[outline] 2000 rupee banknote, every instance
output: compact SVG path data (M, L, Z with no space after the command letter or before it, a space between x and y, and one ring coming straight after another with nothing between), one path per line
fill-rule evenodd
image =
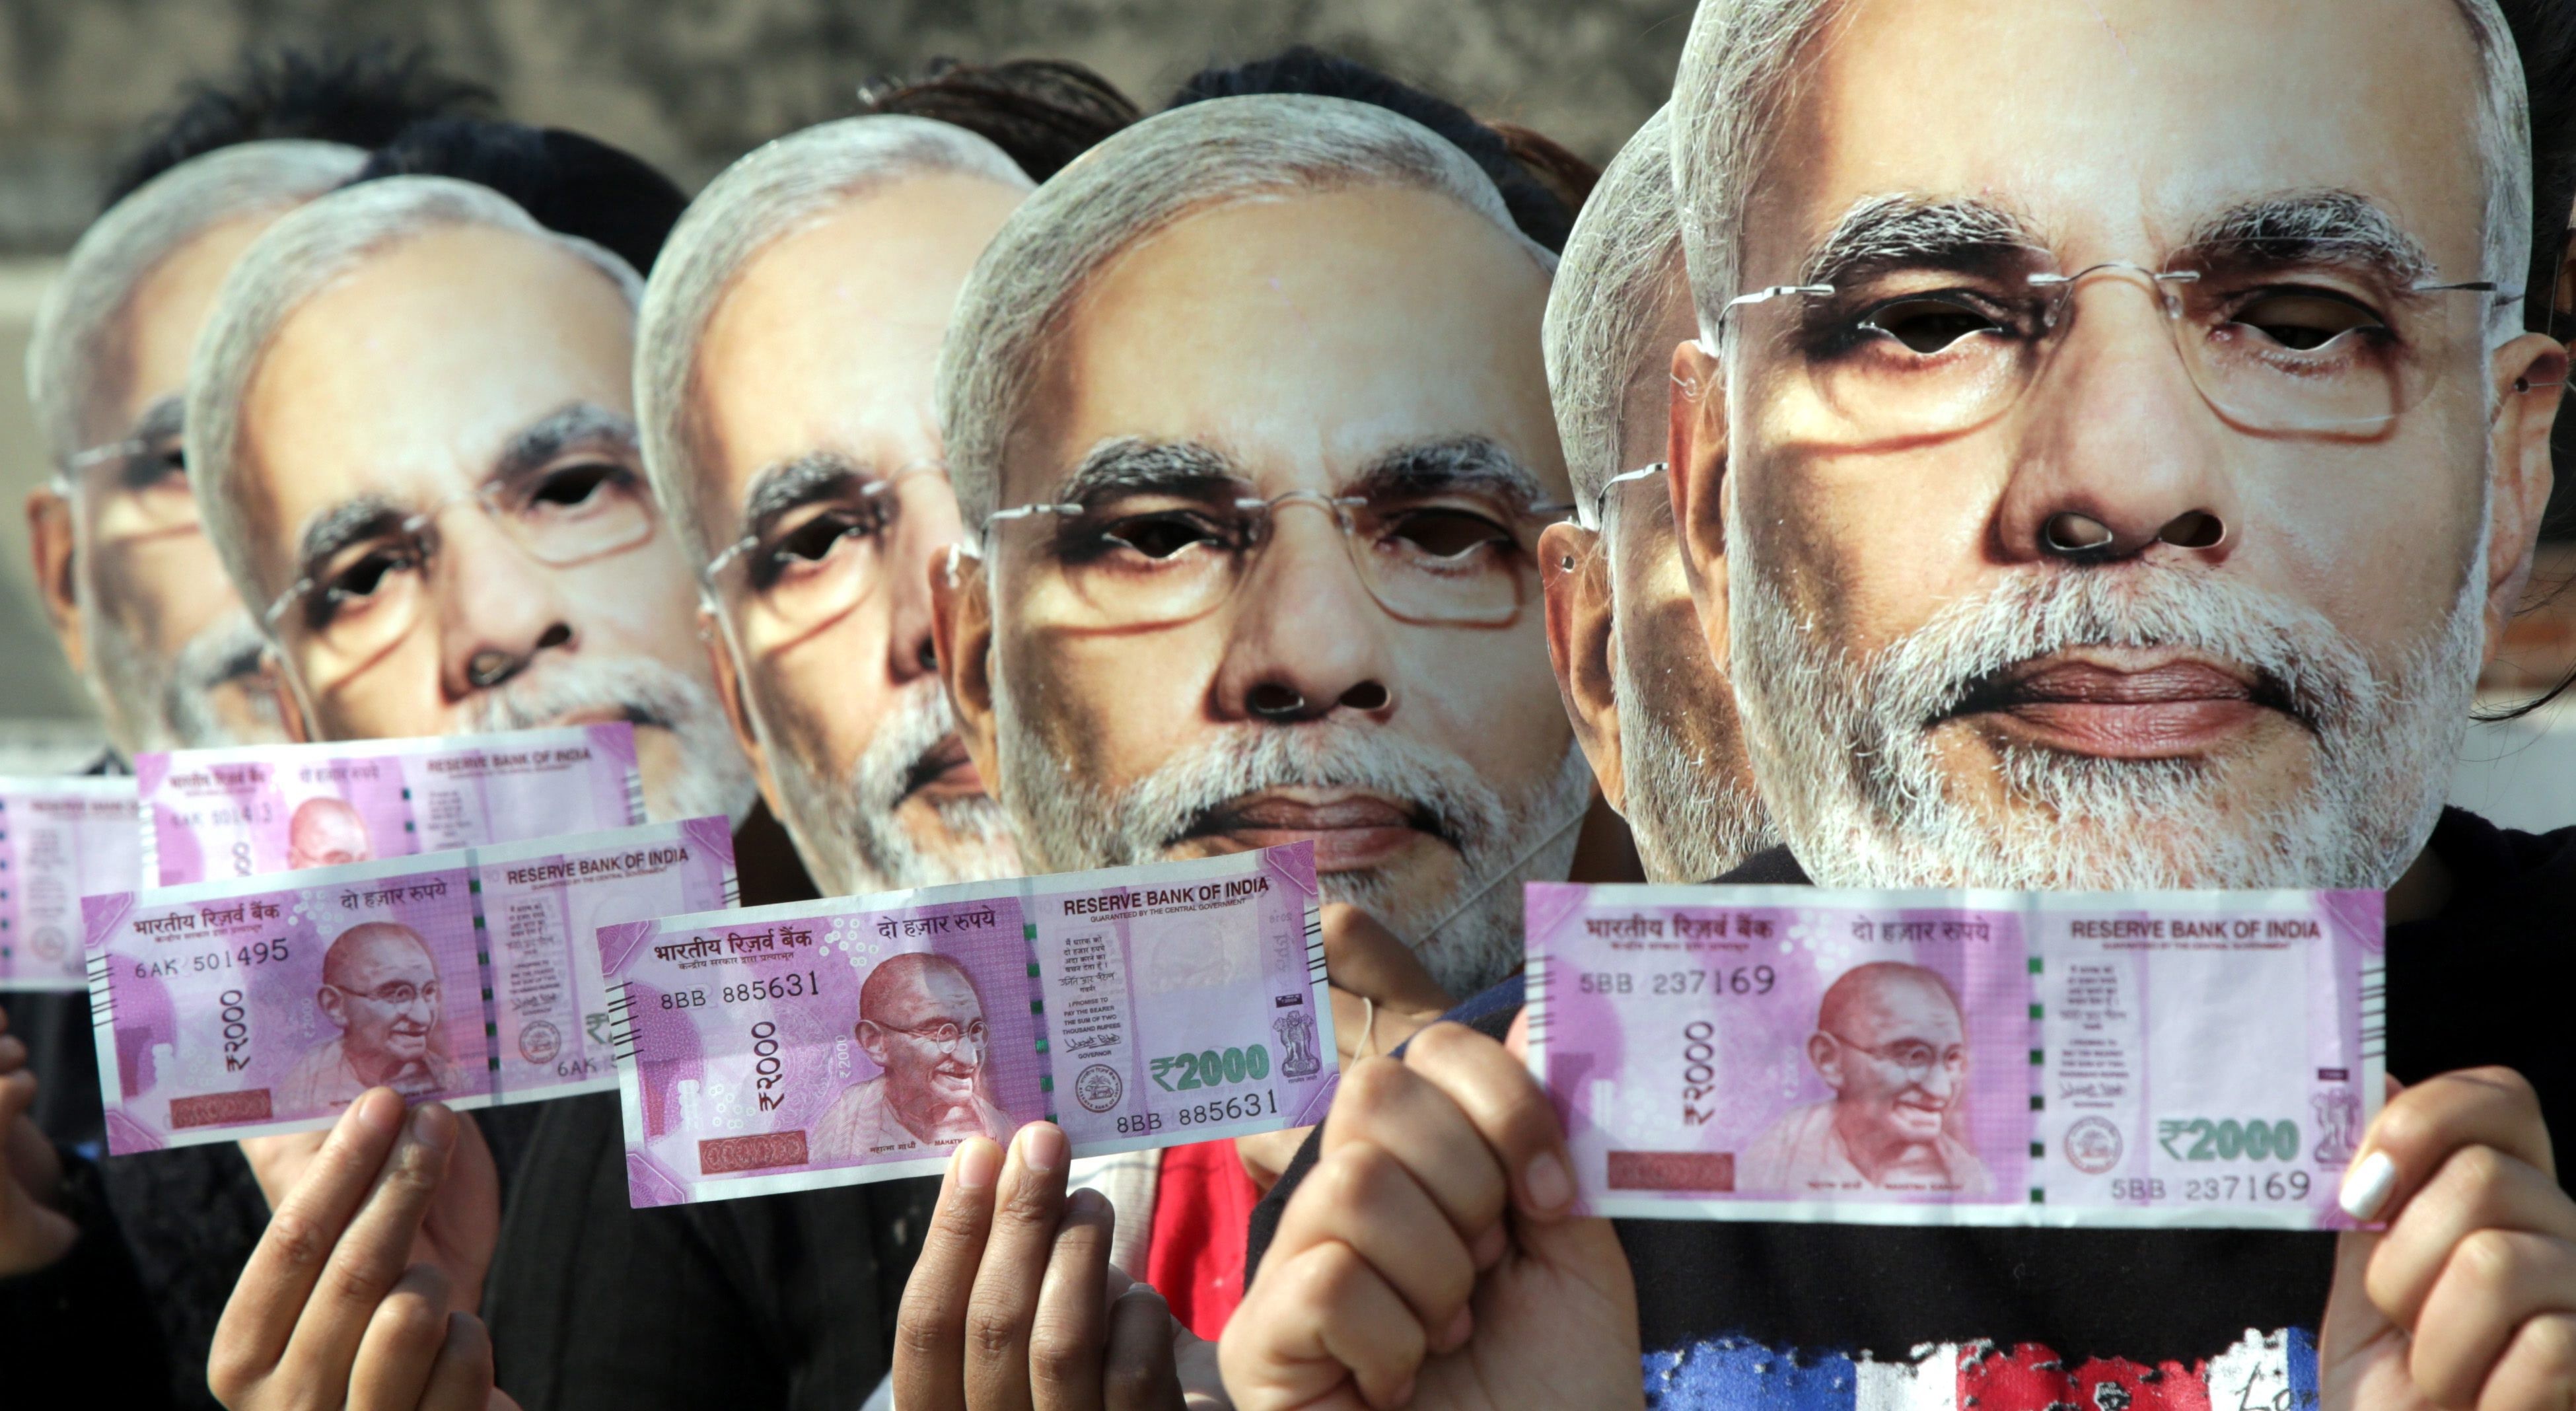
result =
M117 1153L327 1126L360 1093L378 1084L466 1108L603 1090L613 1083L608 1004L592 936L598 928L737 900L728 821L708 818L133 894L87 898L88 974L110 1149Z
M840 1185L936 1171L959 1142L978 1134L1004 1141L1024 1122L1057 1120L1081 1156L1273 1131L1319 1121L1337 1079L1311 843L1223 857L688 916L602 929L598 939L614 1005L632 1204L640 1207Z
M132 890L138 879L136 787L131 777L0 778L0 990L75 990L83 988L81 898L96 892Z
M141 754L136 761L147 885L176 886L629 826L646 821L632 725L620 722L493 734L251 746Z
M1936 1224L2322 1227L2343 1222L2333 1194L2382 1089L2382 896L2375 892L1932 893L1775 888L1529 885L1530 1064L1560 1105L1588 1208L1615 1216Z

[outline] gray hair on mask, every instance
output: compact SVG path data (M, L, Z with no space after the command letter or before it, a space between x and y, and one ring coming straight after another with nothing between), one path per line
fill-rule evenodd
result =
M1715 348L1721 313L1740 289L1743 220L1779 129L1816 58L1813 41L1842 9L1834 0L1700 0L1676 77L1669 136L1689 272L1702 339ZM2529 100L2516 42L2496 0L2453 0L2470 33L2480 74L2475 140L2486 184L2481 278L2517 291L2527 278L2533 209ZM2500 344L2519 332L2531 300L2490 305L2489 340Z
M829 121L774 140L733 163L697 196L670 235L649 279L639 317L634 393L646 471L694 566L702 571L717 547L707 542L692 490L697 471L690 404L697 343L738 274L760 252L845 203L908 178L944 174L971 177L1024 193L1035 185L1002 149L980 135L947 123L908 115L878 114Z
M1657 109L1610 161L1579 214L1566 243L1545 310L1543 350L1555 418L1578 503L1587 525L1608 479L1636 467L1623 464L1627 393L1640 376L1664 374L1672 350L1659 339L1677 299L1687 296L1680 230L1671 181L1667 109Z
M103 379L116 373L125 351L122 318L137 288L175 252L218 223L296 206L340 185L358 172L367 154L339 143L271 139L221 148L173 166L129 194L92 224L73 247L64 270L43 296L26 355L26 388L48 453L59 470L102 436L85 424Z
M185 440L192 486L206 533L265 632L275 633L256 606L265 600L248 520L249 507L259 500L242 483L242 404L274 335L297 309L371 260L431 233L463 227L483 227L553 244L595 268L633 305L640 301L643 282L621 257L590 241L548 230L507 197L484 186L444 177L400 176L365 182L322 197L285 216L255 241L226 279L193 352L185 417Z
M1196 213L1250 201L1385 185L1445 195L1490 222L1543 270L1552 271L1555 258L1516 229L1493 182L1463 152L1422 125L1370 104L1310 95L1264 94L1208 100L1157 114L1111 137L1049 179L1007 220L968 278L940 356L936 403L954 486L968 531L979 532L997 505L1007 444L1022 420L1056 342L1070 332L1072 308L1088 281L1134 245Z

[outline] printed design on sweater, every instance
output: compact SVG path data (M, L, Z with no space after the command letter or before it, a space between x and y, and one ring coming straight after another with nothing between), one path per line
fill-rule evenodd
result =
M2310 1331L2296 1327L2268 1333L2249 1329L2238 1343L2204 1361L2153 1366L2119 1358L2090 1358L2074 1365L2037 1343L2004 1348L1988 1341L1920 1345L1903 1360L1880 1360L1868 1349L1849 1355L1777 1350L1745 1338L1719 1338L1647 1353L1643 1363L1649 1411L2313 1411L2318 1402L2315 1343Z

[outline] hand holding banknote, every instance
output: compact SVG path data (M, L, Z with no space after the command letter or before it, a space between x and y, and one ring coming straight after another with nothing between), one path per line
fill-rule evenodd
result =
M499 1235L498 1180L494 1159L474 1117L462 1114L454 1120L459 1134L445 1174L423 1216L408 1262L435 1267L445 1276L450 1308L471 1313L479 1308L482 1285ZM332 1133L321 1131L242 1140L240 1147L274 1212L319 1159Z
M1523 1065L1526 1020L1515 1024L1509 1048L1457 1024L1438 1024L1416 1035L1404 1059L1369 1058L1348 1071L1325 1124L1321 1160L1290 1202L1256 1280L1226 1332L1220 1353L1227 1386L1244 1411L1278 1408L1598 1408L1641 1404L1636 1300L1630 1269L1607 1219L1567 1218L1577 1193L1560 1126L1546 1096Z
M56 1207L61 1180L60 1157L29 1116L38 1089L37 1076L28 1068L25 1042L6 1033L7 1017L0 1011L0 1278L48 1267L69 1252L79 1235L73 1220Z
M219 1322L209 1360L209 1387L232 1409L346 1405L464 1411L516 1405L493 1387L491 1345L482 1324L468 1312L452 1312L447 1277L435 1264L405 1264L427 1213L437 1200L460 1139L459 1119L441 1104L425 1104L406 1111L399 1094L377 1087L354 1101L281 1201Z
M1066 1194L1071 1152L1063 1131L1048 1122L1023 1126L1006 1154L988 1139L968 1140L952 1156L922 1253L908 1282L898 1319L893 1375L896 1405L906 1411L992 1411L996 1408L1099 1407L1106 1411L1177 1411L1226 1405L1209 1346L1177 1326L1161 1296L1108 1263L1115 1214L1104 1197L1089 1190Z
M1448 1009L1454 1001L1431 977L1409 946L1365 912L1347 903L1329 903L1320 910L1338 1059L1344 1069L1359 1057L1390 1053ZM1265 1193L1284 1172L1312 1128L1301 1127L1237 1139L1237 1152L1248 1174Z
M2357 1219L2386 1221L2386 1231L2350 1231L2340 1236L2335 1287L2322 1329L2320 1363L2324 1405L2337 1411L2437 1407L2466 1411L2560 1411L2576 1402L2576 1205L2557 1181L2549 1136L2531 1085L2510 1070L2491 1067L2442 1075L2393 1095L2369 1131L2340 1194L2344 1209Z

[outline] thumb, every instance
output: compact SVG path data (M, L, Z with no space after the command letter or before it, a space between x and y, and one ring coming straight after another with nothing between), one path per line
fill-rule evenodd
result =
M2382 1231L2351 1229L2338 1233L2329 1297L2319 1334L2319 1358L2322 1366L2335 1366L2361 1356L2398 1331L2370 1298L2365 1284L2369 1263L2385 1236Z
M1434 980L1410 947L1367 913L1347 903L1328 903L1320 911L1328 976L1334 987L1400 1010L1437 1014L1450 1008L1453 998Z

